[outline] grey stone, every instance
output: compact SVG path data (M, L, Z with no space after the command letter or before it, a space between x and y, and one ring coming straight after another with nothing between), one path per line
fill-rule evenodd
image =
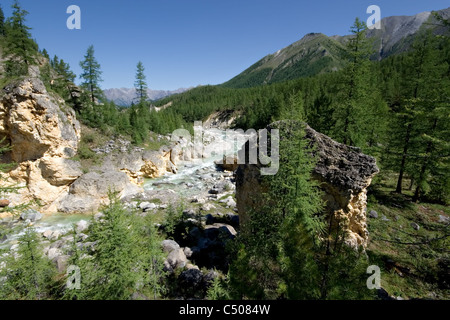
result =
M179 248L181 249L177 249L170 252L166 260L170 265L173 269L181 268L185 267L187 262L187 258L185 254L184 253L183 249Z
M140 204L140 209L144 211L147 211L155 209L158 207L156 204L147 202L144 202Z
M191 258L193 254L193 250L192 252L191 248L187 247L185 247L183 251L184 251L184 253L187 258Z
M450 218L446 216L440 215L439 216L439 222L442 223L446 223L446 224L450 223Z
M61 250L56 248L50 248L48 251L47 255L50 260L52 260L57 257L62 255L63 254Z
M175 250L181 249L178 243L173 240L165 240L161 243L164 252L169 253Z
M378 219L378 215L377 211L373 210L372 209L369 213L369 217L372 218L376 219L377 217Z
M414 222L410 224L413 229L417 231L421 230L420 229L420 227L416 222L415 224Z
M31 222L35 222L41 220L42 218L42 214L39 212L33 209L27 209L21 214L20 219L23 220L30 220Z
M59 273L61 274L65 273L67 269L68 263L70 256L66 255L60 255L53 259L53 261L56 265Z
M76 225L76 229L77 233L81 233L85 231L89 228L89 223L85 220L80 220Z

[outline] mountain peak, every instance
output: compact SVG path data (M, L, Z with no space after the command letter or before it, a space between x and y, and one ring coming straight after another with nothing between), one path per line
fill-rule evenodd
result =
M265 57L237 76L222 85L226 87L242 88L289 80L334 71L344 67L345 61L341 56L345 48L345 44L351 35L341 36L336 35L329 37L321 33L308 33L302 38L287 47ZM408 50L419 31L432 26L434 17L431 12L422 12L412 16L394 16L381 19L381 29L368 30L367 36L373 39L376 53L372 58L380 60L394 54L400 53ZM437 11L445 20L450 16L450 8ZM434 32L438 34L442 32L434 25Z
M111 101L120 106L129 106L135 101L137 96L135 88L113 88L104 90L104 93L107 99ZM156 90L148 89L147 92L149 99L154 101L162 99L171 95L181 93L189 90L192 88L181 88L176 90Z

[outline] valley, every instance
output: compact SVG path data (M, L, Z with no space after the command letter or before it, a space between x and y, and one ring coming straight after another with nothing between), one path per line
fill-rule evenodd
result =
M265 57L225 83L170 91L150 91L143 61L137 61L134 88L102 89L102 65L111 65L103 50L89 44L79 64L81 71L77 77L67 62L39 47L26 24L28 12L15 0L8 18L0 8L0 300L270 300L449 300L449 267L450 185L449 137L450 92L450 8L408 16L384 17L381 30L368 29L365 22L356 17L348 35L328 36L322 33L308 33L296 42ZM368 286L369 270L379 270L377 286Z

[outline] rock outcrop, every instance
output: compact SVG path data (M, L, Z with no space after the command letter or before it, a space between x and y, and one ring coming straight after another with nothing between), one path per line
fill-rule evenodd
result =
M68 191L69 185L82 174L78 163L70 160L77 152L81 129L73 110L67 106L62 99L47 92L45 86L39 78L27 78L9 85L3 89L3 94L0 99L0 138L5 139L5 143L11 144L11 151L3 155L3 161L17 163L17 167L3 177L8 185L13 184L22 187L17 194L12 194L8 197L14 205L37 199L44 206L44 210L51 210L55 201Z
M142 191L138 186L130 182L129 178L125 173L116 171L107 171L102 173L94 172L90 172L81 176L70 186L68 194L67 194L58 201L57 207L57 211L67 213L72 213L76 212L81 213L95 213L101 206L109 203L109 193L112 192L117 193L120 198L123 198Z
M317 156L317 163L312 175L314 179L318 180L323 191L326 204L326 213L329 219L333 218L333 225L339 224L344 227L347 235L346 242L353 247L367 245L368 235L366 220L367 189L373 178L379 171L374 158L364 154L358 149L341 144L307 126L305 127L306 137L314 147L314 152ZM240 165L236 173L236 190L237 208L243 225L247 218L246 213L250 209L258 209L261 205L261 164L251 165ZM280 140L289 138L289 131L298 127L299 123L291 121L280 121L270 125L267 129L280 129ZM248 148L248 144L243 148Z

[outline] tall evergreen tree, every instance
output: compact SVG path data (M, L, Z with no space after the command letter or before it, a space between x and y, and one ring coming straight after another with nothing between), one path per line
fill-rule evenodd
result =
M5 18L3 10L0 4L0 36L5 36L6 32L5 34Z
M25 24L28 12L22 9L18 1L16 0L12 6L13 9L12 16L6 20L6 37L3 55L6 60L5 63L7 74L14 76L28 74L28 67L36 63L37 45L31 38L30 29L32 29Z
M81 259L82 253L78 253L73 261L80 267L81 273L81 289L69 295L70 298L94 300L128 300L135 291L138 283L143 278L142 271L139 263L140 247L136 236L137 232L137 227L135 222L126 211L118 199L111 195L110 198L110 205L103 211L104 217L99 221L93 221L90 231L90 241L96 241L95 250L91 253L93 258L87 259Z
M142 62L140 60L137 65L137 69L136 76L135 85L137 97L139 103L143 103L147 101L148 97L148 95L147 91L148 87L146 82L145 69Z
M0 276L2 283L0 291L0 299L17 300L40 300L49 298L50 291L53 281L53 277L56 273L55 266L42 254L42 250L38 236L35 230L27 228L24 233L19 239L19 246L16 253L10 253L6 259L4 268L0 271Z
M101 75L102 74L101 67L94 56L94 45L90 45L88 49L83 61L80 64L82 71L80 77L83 81L82 86L89 94L89 99L92 105L94 105L98 99L102 99L103 95L102 91L99 85L102 80Z
M335 126L333 132L333 136L345 144L356 146L360 146L365 139L365 110L370 81L368 77L369 73L369 59L372 52L371 45L366 37L367 25L357 17L351 29L352 36L349 40L347 46L347 55L348 65L346 66L342 76L341 87L339 88L334 115L335 121Z
M401 99L393 108L393 117L391 117L390 136L386 157L390 166L399 172L396 189L396 193L402 193L404 177L407 173L417 184L415 199L416 201L422 191L428 189L428 180L431 168L438 169L437 164L442 162L437 154L445 155L445 136L448 113L448 67L446 62L439 62L442 58L436 47L435 37L428 32L419 36L412 46L413 52L406 56L402 63L401 90Z
M311 280L318 271L313 262L315 252L311 249L319 236L322 229L322 223L319 214L322 208L322 201L316 185L311 179L311 173L314 166L314 160L308 153L304 136L303 125L297 121L304 113L302 103L299 94L290 97L290 105L281 112L281 119L292 119L281 124L281 131L280 150L280 166L277 175L264 177L262 190L267 190L262 196L260 210L248 212L249 216L248 221L243 222L235 260L232 264L230 271L230 281L236 298L276 299L281 297L297 299L317 298L319 296L317 283Z
M50 58L48 53L46 49L44 48L41 53L42 53L43 57L47 59L49 62L50 60Z

